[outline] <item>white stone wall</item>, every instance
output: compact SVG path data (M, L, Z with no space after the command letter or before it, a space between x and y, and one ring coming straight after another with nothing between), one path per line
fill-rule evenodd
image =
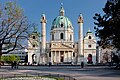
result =
M93 34L91 33L93 32L88 31L86 34L86 35L84 39L84 61L87 65L88 59L88 55L91 54L92 56L93 65L94 64L96 64L96 40ZM90 35L91 38L89 38Z
M50 36L51 34L51 41L62 41L60 38L60 33L63 33L64 34L63 41L70 41L70 35L72 35L72 39L71 42L75 41L74 40L74 33L72 29L68 28L66 30L63 26L63 28L56 28L52 30L51 31ZM52 33L54 36L54 40L52 40Z
M39 38L36 32L35 34L34 31L30 36L28 40L28 49L27 47L28 51L28 63L32 64L33 63L32 60L32 56L34 53L36 57L35 58L35 62L37 62L37 64L38 64L40 60L39 56L40 58L40 43ZM33 36L35 36L35 39L33 39ZM35 47L32 46L35 45Z

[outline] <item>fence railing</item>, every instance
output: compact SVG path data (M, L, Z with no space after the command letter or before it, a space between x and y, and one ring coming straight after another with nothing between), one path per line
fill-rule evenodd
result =
M76 80L76 79L70 76L58 74L44 73L38 73L34 74L36 73L32 74L24 73L26 74L1 74L0 76L0 80L3 80L9 78L13 78L26 77L52 77L57 79L58 78L62 78L64 80Z

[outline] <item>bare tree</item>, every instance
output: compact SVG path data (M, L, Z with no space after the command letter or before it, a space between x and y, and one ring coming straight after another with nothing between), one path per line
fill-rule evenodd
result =
M27 40L28 34L28 22L26 17L23 13L23 9L22 9L18 6L17 6L15 2L7 2L7 3L3 5L4 4L0 4L0 64L1 62L1 58L2 54L6 54L12 51L19 46L20 46L24 47L22 45L25 40L26 38Z

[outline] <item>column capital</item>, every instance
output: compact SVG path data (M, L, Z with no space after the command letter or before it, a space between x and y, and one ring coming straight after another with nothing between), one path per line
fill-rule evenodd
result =
M47 23L47 22L46 18L44 13L43 15L42 13L40 22L43 23Z
M83 23L84 21L83 22L83 17L81 13L80 14L77 21L79 23Z

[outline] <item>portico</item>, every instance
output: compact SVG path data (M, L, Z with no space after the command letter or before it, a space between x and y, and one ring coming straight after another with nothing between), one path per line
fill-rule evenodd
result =
M73 50L55 50L51 51L52 52L48 55L52 55L50 57L50 62L53 64L60 64L61 62L61 64L66 62L70 62L73 63L74 61L75 54L74 54Z

